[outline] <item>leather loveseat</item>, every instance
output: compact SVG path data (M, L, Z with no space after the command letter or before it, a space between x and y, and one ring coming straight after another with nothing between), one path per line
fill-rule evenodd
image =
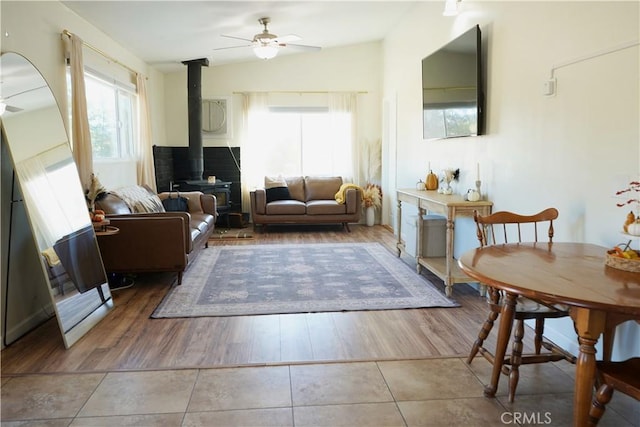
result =
M109 192L106 197L96 202L96 209L104 210L110 225L119 229L118 233L97 237L106 273L136 273L169 271L178 273L178 284L181 284L182 273L202 248L208 246L207 242L214 230L217 215L215 196L196 192L181 192L179 195L188 199L188 212L165 212L160 199L168 197L168 193L155 194L146 187L134 186Z
M275 179L265 178L265 188L260 188L250 193L252 219L254 226L259 225L265 227L269 224L322 224L341 223L349 231L348 223L359 223L362 206L362 197L360 188L344 188L342 177L296 176ZM341 193L343 204L335 200L337 193Z

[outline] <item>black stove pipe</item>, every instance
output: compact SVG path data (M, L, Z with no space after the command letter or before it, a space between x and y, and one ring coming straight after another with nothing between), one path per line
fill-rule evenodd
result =
M202 101L201 86L201 70L202 66L209 66L209 61L205 58L190 60L181 62L187 66L188 76L187 87L188 85L188 117L189 139L189 172L191 180L202 180L204 171L202 132L202 109L201 105Z

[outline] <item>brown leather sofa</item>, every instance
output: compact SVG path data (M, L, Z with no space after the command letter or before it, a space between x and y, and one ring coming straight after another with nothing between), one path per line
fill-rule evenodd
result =
M338 203L335 197L341 188L343 181L341 177L331 177L297 176L284 178L290 196L273 200L269 199L269 189L261 188L250 193L252 221L255 227L259 225L265 227L269 224L322 224L341 223L349 231L348 223L354 223L359 222L362 208L362 200L361 191L355 187L344 190L344 203Z
M118 228L118 233L98 236L98 241L106 273L136 273L170 271L178 273L178 285L181 284L182 274L201 249L208 246L208 240L214 230L217 215L215 196L193 191L179 194L188 199L188 212L140 212L136 205L132 207L130 199L126 201L116 192L112 192L96 203L96 208L104 211L111 226ZM168 197L168 193L153 194L150 190L146 189L153 199L155 205L159 204L161 199Z

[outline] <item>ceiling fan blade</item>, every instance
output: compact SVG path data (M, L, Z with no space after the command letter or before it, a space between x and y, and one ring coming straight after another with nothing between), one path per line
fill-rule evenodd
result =
M273 41L274 43L281 44L286 44L292 42L298 41L302 39L301 37L293 34L292 34L280 37L276 37Z
M221 37L236 39L250 42L254 42L252 41L254 40L250 39L239 37L227 35L221 35Z
M225 47L217 48L212 49L215 51L231 49L240 48L251 47L255 45L252 43L250 44L242 45Z
M291 47L292 47L296 49L312 51L318 51L322 49L322 48L318 46L314 46L297 44L288 43L284 46Z

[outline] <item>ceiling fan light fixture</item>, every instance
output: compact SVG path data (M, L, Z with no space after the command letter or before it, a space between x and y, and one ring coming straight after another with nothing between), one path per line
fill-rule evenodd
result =
M455 16L458 14L461 1L462 0L445 0L445 5L443 13L443 16Z
M278 51L278 47L270 45L259 45L261 46L257 46L253 49L256 56L261 59L265 59L265 60L274 58L277 55Z

